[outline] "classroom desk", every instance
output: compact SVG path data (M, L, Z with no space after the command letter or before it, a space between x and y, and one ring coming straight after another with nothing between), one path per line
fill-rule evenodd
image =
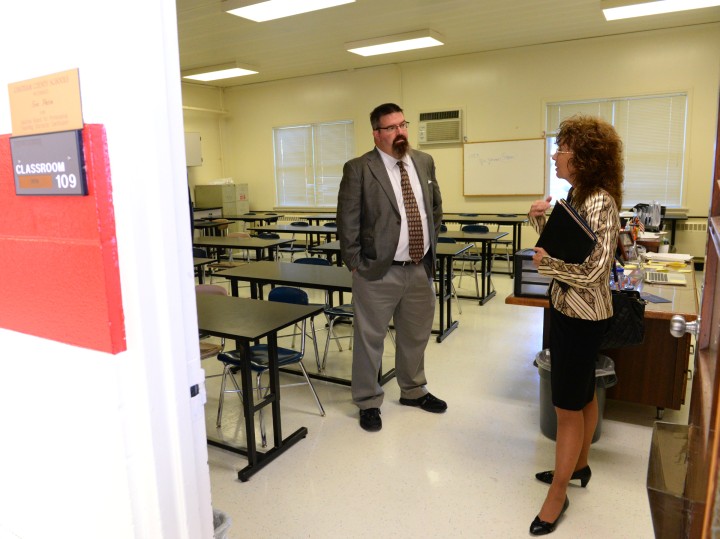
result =
M282 234L304 234L308 237L307 246L309 248L320 243L319 236L325 236L325 241L329 242L332 236L337 235L337 230L334 228L319 226L296 226L289 224L274 224L272 225L247 227L248 229L257 233L268 232ZM313 241L312 236L317 236L317 240Z
M480 297L472 296L458 296L467 299L478 299L480 305L484 305L488 301L497 294L492 288L491 276L492 262L492 243L508 234L507 232L472 233L460 231L454 231L450 230L440 234L440 237L446 237L454 239L463 243L481 243L481 290Z
M227 296L200 294L197 298L198 329L203 333L235 340L237 349L248 347L256 339L267 338L269 350L269 393L256 405L253 401L253 374L247 362L240 370L243 395L242 399L247 445L245 449L208 436L208 444L247 456L249 464L238 472L238 478L245 482L254 474L267 465L308 434L307 427L301 427L286 438L282 437L278 368L277 361L277 331L322 312L322 306L307 306L283 304ZM267 452L259 452L256 447L254 413L266 405L270 405L273 436L273 445Z
M336 221L336 213L316 213L312 214L307 214L298 216L298 219L304 219L308 221L311 225L315 225L320 226L321 221Z
M670 303L647 303L645 313L645 339L642 346L600 351L613 360L618 381L616 386L607 389L607 398L653 406L657 407L657 415L660 419L665 408L679 410L684 402L688 371L691 336L688 332L681 338L672 337L669 332L671 317L676 314L682 314L688 322L697 319L699 311L694 272L686 273L688 286L656 285L642 282L638 288L642 293L648 293L668 299ZM505 299L506 304L540 307L544 308L542 349L549 346L549 303L546 298L533 298L517 297L512 294Z
M231 283L231 293L235 296L238 292L238 281L250 282L251 298L263 299L264 293L262 288L266 285L278 285L325 290L329 292L329 297L331 302L333 292L352 292L352 279L351 274L347 269L334 266L324 266L290 263L275 261L265 261L245 265L219 272L218 276L228 279ZM308 370L309 377L347 386L351 386L351 380L334 377L321 373L313 373ZM395 375L395 369L392 368L378 377L381 385L392 379ZM282 371L294 374L300 374L292 369L282 369Z
M458 325L458 321L453 321L452 314L452 305L451 301L453 260L454 257L472 248L472 244L451 243L438 243L436 253L438 259L437 266L439 274L438 279L440 286L438 293L439 313L439 329L433 329L432 333L437 335L437 343L442 342ZM336 257L338 267L342 265L339 240L315 246L313 250L326 255L331 262Z
M251 213L223 215L223 218L233 221L241 221L247 223L262 223L264 222L268 224L275 222L285 215L272 212L249 212Z
M688 216L685 214L669 214L661 217L661 225L665 223L670 223L671 233L670 244L675 246L676 230L676 225L678 221L683 220L687 220Z
M229 224L226 222L218 222L211 220L200 219L193 221L193 229L202 231L203 235L206 235L209 231L213 235L217 235L217 227Z
M256 238L224 237L204 236L193 240L193 245L199 247L208 247L216 249L218 262L222 251L226 249L250 249L255 250L257 261L263 258L263 251L267 251L267 259L274 260L273 252L275 247L286 244L293 240L287 239L264 239Z
M525 214L472 214L472 215L453 213L445 213L443 216L443 222L450 222L464 224L481 223L486 224L507 225L512 226L512 256L510 276L514 276L514 254L522 248L521 236L522 232L522 226L530 220Z
M193 266L197 269L198 273L198 280L199 284L204 284L204 266L209 263L216 261L211 258L203 258L193 257Z

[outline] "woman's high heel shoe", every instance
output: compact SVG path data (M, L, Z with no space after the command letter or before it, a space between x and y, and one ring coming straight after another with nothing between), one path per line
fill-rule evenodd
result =
M566 497L562 510L554 522L550 523L542 520L537 515L531 524L529 531L531 535L537 536L551 534L555 529L557 523L569 506L569 499Z
M571 476L571 480L580 480L581 485L584 489L591 479L592 473L589 465L585 467L575 471ZM535 475L536 479L547 484L551 484L553 480L554 475L554 471L548 471L540 472Z

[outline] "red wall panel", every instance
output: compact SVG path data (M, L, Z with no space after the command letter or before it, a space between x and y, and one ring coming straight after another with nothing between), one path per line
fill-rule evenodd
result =
M88 192L88 196L16 196L10 148L9 135L0 135L0 327L82 347L115 354L126 349L110 169L105 132L102 125L86 125L82 132Z

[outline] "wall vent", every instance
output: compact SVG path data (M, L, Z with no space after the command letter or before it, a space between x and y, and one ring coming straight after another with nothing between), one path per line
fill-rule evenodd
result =
M463 141L462 128L462 110L451 110L445 111L420 113L420 118L418 136L419 144L440 144L459 143Z

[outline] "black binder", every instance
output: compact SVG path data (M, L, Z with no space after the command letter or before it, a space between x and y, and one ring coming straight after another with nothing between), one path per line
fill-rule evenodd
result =
M597 237L587 223L564 199L560 199L556 204L536 244L537 247L542 247L551 256L562 260L568 263L578 264L583 262L591 253L597 241Z

